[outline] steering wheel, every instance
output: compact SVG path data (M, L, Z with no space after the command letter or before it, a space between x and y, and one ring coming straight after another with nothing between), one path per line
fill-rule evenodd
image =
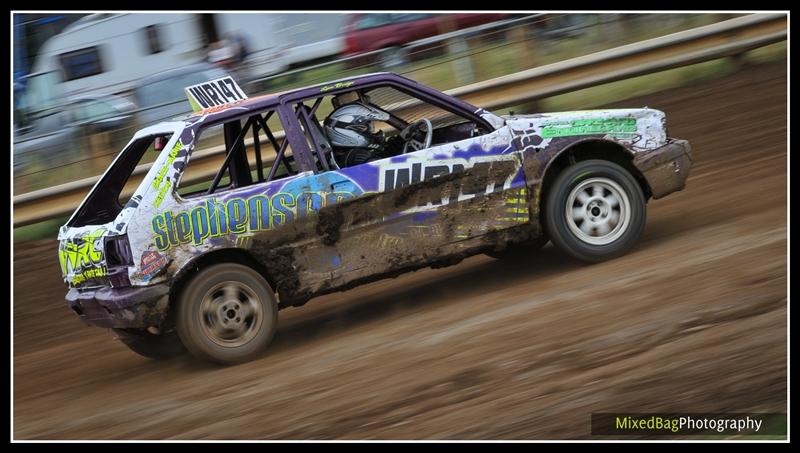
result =
M410 147L411 152L428 148L431 146L433 129L431 122L427 119L423 118L409 125L399 133L401 137L405 142L402 153L404 154L408 152Z

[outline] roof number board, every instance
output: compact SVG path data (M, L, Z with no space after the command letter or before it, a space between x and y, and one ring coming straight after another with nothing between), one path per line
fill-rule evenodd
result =
M193 110L195 112L247 99L247 97L232 77L229 76L191 86L185 88L185 91Z

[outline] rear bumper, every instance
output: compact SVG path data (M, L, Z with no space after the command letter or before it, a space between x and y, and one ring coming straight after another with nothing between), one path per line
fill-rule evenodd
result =
M633 163L642 173L647 181L654 199L659 199L669 194L683 189L689 174L692 162L691 147L687 140L671 139L663 146L652 150L639 153L634 158Z
M160 325L166 317L168 309L169 287L166 283L143 287L115 288L105 288L81 291L71 288L65 297L70 308L87 324L107 328L142 328Z

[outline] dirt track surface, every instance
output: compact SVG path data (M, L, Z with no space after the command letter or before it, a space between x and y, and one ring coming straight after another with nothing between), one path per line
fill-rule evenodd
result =
M614 106L649 106L667 111L670 136L689 139L696 159L686 190L649 204L647 226L640 244L627 256L597 265L578 264L550 246L527 261L500 261L479 255L447 269L422 271L311 301L306 307L282 310L275 343L259 360L229 368L210 366L187 357L167 362L151 362L128 351L109 331L84 326L64 304L55 242L17 245L14 252L14 438L19 439L332 439L529 439L590 438L590 412L786 412L787 232L786 65L780 64L745 69L732 76L623 102Z

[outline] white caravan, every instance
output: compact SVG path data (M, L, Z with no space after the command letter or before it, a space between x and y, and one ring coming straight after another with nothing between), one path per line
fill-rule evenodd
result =
M237 13L197 14L131 13L127 14L91 14L73 23L42 46L32 68L32 79L47 74L47 84L57 83L53 91L60 97L86 92L123 94L130 90L136 80L158 72L202 61L207 57L208 44L232 34L244 36L249 52L246 63L248 78L266 77L307 61L336 56L343 50L342 27L345 21L345 14ZM37 87L43 83L33 82Z

